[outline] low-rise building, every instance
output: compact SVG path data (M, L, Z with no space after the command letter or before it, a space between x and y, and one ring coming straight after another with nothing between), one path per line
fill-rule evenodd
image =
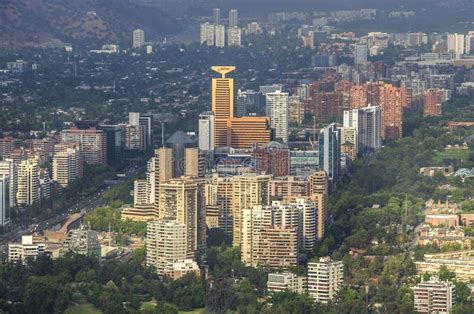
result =
M307 277L303 276L299 276L293 273L289 272L285 272L281 273L269 273L268 275L267 288L268 292L281 292L287 290L298 293L303 293L306 291L307 283Z
M35 241L33 235L23 235L22 238L21 243L17 244L8 244L8 262L18 262L20 261L24 263L30 259L34 260L40 255L45 254L45 243L39 243Z
M460 245L464 249L471 249L471 240L465 236L464 232L462 227L457 227L453 229L445 228L432 228L428 225L425 225L419 230L418 245L428 245L432 244L436 245L440 247L448 245Z
M425 222L433 227L441 227L441 226L450 228L451 227L455 227L459 226L459 219L458 215L454 214L427 214L425 218Z
M200 274L200 270L198 265L194 260L190 259L185 259L183 260L178 260L171 263L166 266L165 271L165 275L170 278L174 280L180 279L182 277L189 273L193 273L197 276L201 275Z
M426 273L434 274L438 273L442 266L446 266L449 271L454 273L457 281L465 282L469 282L474 279L474 251L470 250L464 250L460 251L434 254L425 254L423 261L417 261L416 264L417 273L420 275L424 275Z

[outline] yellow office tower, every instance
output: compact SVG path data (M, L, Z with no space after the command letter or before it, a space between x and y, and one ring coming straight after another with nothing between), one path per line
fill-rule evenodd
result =
M228 146L227 136L228 138L227 120L234 118L234 79L225 77L228 73L233 72L236 68L233 66L214 66L210 69L222 75L221 78L212 78L212 111L215 117L215 130L214 134L215 138L215 147L223 147Z

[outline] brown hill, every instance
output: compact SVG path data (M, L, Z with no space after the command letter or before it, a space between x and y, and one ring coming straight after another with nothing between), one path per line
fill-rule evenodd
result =
M0 5L0 48L16 48L31 46L60 41L73 43L92 44L110 42L129 45L131 41L131 31L136 28L141 28L146 31L147 39L155 38L159 35L164 35L176 31L174 20L156 7L149 7L133 4L126 0L1 0Z

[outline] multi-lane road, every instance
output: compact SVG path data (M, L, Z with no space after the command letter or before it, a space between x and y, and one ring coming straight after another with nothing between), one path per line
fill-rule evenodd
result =
M52 228L61 223L67 220L69 216L75 213L88 213L99 207L103 206L104 202L102 197L104 193L121 182L119 181L106 181L109 183L98 190L93 194L81 199L72 206L57 213L55 216L27 226L20 226L9 232L1 236L0 237L0 255L7 252L8 243L19 241L22 235L34 233L40 233L47 229ZM139 167L133 164L132 163L121 178L132 177L144 170L144 167Z

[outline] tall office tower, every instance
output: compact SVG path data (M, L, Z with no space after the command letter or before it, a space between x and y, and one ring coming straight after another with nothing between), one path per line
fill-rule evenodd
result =
M172 179L166 182L160 184L160 203L158 215L158 219L173 219L180 223L186 225L187 235L187 247L188 257L192 258L201 252L206 248L206 215L205 210L204 181L193 178L183 177L178 179Z
M226 77L227 74L234 71L236 67L230 66L215 66L211 69L221 75L221 78L212 78L212 112L214 113L215 121L215 128L214 132L215 140L214 142L216 147L223 147L228 146L228 132L227 128L228 120L231 120L234 116L234 79Z
M213 21L215 25L219 25L220 23L220 15L221 13L220 8L214 8L213 11Z
M247 174L232 177L231 180L233 184L232 188L233 190L232 208L233 224L233 246L236 247L240 246L242 241L241 234L242 228L241 224L242 220L242 210L250 208L255 205L269 205L270 201L270 182L271 176L254 174Z
M9 178L9 197L8 195L9 203L9 208L18 206L16 202L18 183L17 185L18 175L17 173L18 169L18 165L12 159L6 159L2 161L0 159L0 176L3 176Z
M271 127L275 130L275 137L285 143L289 142L288 141L288 105L289 93L276 92L274 93L266 93L266 100L267 114L269 113L271 123Z
M214 150L215 146L215 137L214 133L215 127L215 117L213 112L204 112L199 115L199 149L205 151L210 151Z
M311 99L307 101L307 109L313 113L314 118L317 123L327 123L336 119L342 117L343 111L343 94L334 92L318 92L311 94Z
M234 9L231 9L229 12L229 26L230 28L234 27L238 27L238 10Z
M459 34L455 33L453 34L449 34L448 37L448 51L453 53L455 58L460 59L465 52L465 35L463 34Z
M261 173L270 174L276 177L284 177L289 175L290 167L290 151L287 147L282 147L279 145L274 146L270 145L256 145L252 151L252 159L254 163L256 171Z
M10 222L10 202L9 197L10 199L9 177L0 174L0 226L5 226L9 224Z
M427 281L422 280L422 282L418 284L413 288L414 298L414 308L417 313L451 313L453 306L455 303L455 287L453 283L448 281L441 281L438 277L434 276Z
M358 65L367 64L368 54L368 48L366 44L362 44L358 43L360 44L356 44L354 48L354 64Z
M106 144L106 160L107 164L114 164L122 160L124 150L124 146L123 129L121 125L101 125L97 128L104 131Z
M83 175L83 162L82 157L80 153L79 146L56 145L55 150L52 165L53 178L52 179L58 183L60 187L64 188L68 186L71 182L82 177Z
M242 209L242 214L241 221L242 219L241 234L242 239L241 242L241 258L242 262L249 266L254 265L253 260L256 250L258 235L262 228L272 226L272 209L267 207L263 207L260 205L254 205L253 207Z
M252 261L254 267L259 266L275 268L281 268L285 267L296 266L298 262L298 243L297 228L288 228L276 226L272 226L270 227L266 227L261 230L257 239L257 250L254 255Z
M215 28L215 46L219 48L224 48L226 44L226 30L225 25L221 25L216 25Z
M209 217L207 210L208 207L217 208L217 221L218 227L224 231L231 239L233 235L233 221L232 210L233 188L233 184L230 177L220 177L216 174L207 179L205 188L206 212L207 217Z
M81 154L85 162L90 165L95 164L106 164L106 141L105 134L103 130L99 130L94 127L90 127L92 128L84 129L74 128L66 130L61 131L61 138L63 142L79 142Z
M330 257L321 257L318 262L308 262L308 291L310 295L316 303L321 303L326 304L335 299L335 298L342 287L343 281L343 266L342 261L332 261Z
M236 27L229 27L227 31L227 38L228 38L227 42L229 47L238 47L242 46L241 39L242 35L242 31L240 28Z
M319 169L325 171L328 175L328 179L334 183L339 179L341 166L340 161L340 136L339 131L336 124L334 122L328 126L320 130L319 139Z
M38 203L40 200L40 187L39 174L40 170L39 165L37 159L32 158L27 160L22 160L18 167L18 171L17 182L18 186L17 191L17 206L29 206Z
M171 263L188 258L187 235L187 226L174 220L159 220L157 221L152 221L147 223L147 251L146 262L147 266L155 267L159 276L164 275L166 269Z
M139 29L135 29L133 32L133 43L132 47L135 49L136 48L140 48L144 45L145 41L145 35L143 30Z
M228 145L234 148L241 149L249 149L253 147L257 144L267 144L271 142L272 134L269 118L265 117L258 117L250 117L233 118L228 120L227 126L228 132Z
M21 244L14 243L8 245L8 261L12 263L19 262L23 262L25 265L28 260L35 260L39 255L43 255L45 252L45 243L39 243L35 242L32 235L22 235L21 240Z
M345 111L343 121L344 128L354 128L356 131L357 140L356 145L356 149L358 153L376 150L381 147L381 114L380 107L376 106L369 106L367 107ZM342 136L343 140L344 136Z
M440 116L442 113L442 105L445 100L446 102L445 95L445 90L441 89L428 89L423 95L423 112L424 116Z
M465 45L466 47L465 52L470 55L474 54L474 31L469 31L467 35L466 36L466 40Z
M201 45L214 46L215 44L215 25L214 25L207 22L206 23L202 23L200 27L200 41Z

